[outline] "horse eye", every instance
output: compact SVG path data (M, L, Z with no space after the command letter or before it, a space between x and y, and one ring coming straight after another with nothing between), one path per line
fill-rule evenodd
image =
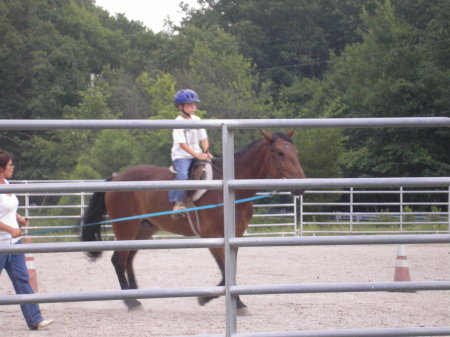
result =
M284 156L284 153L280 151L276 153L280 156Z

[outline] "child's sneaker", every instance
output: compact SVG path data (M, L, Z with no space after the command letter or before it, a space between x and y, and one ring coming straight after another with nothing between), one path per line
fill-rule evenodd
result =
M173 207L172 211L181 211L186 209L187 207L183 204L185 203L179 202L175 202L174 206ZM179 219L184 216L185 216L184 213L180 212L176 212L178 213L172 213L171 216L174 219Z

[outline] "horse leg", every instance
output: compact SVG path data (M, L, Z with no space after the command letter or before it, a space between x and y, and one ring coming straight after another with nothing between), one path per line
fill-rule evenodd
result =
M210 248L211 253L215 259L218 265L221 272L222 278L217 286L225 286L225 267L224 248ZM249 311L247 307L241 300L239 296L236 297L237 305L237 311L239 316L249 315ZM202 306L206 304L210 301L218 297L219 296L207 296L198 298L198 303Z
M133 266L133 259L137 252L136 250L131 251L115 251L111 260L116 272L122 290L137 289L137 284ZM128 240L139 239L137 240L148 239L158 229L149 222L150 221L144 220L143 221L130 223L127 229L127 232L123 232L125 227L123 226L113 226L116 237ZM129 310L139 309L142 305L141 302L136 299L126 299L124 301Z
M146 240L151 238L153 234L157 232L158 228L153 225L148 219L143 219L140 223L138 232L136 236L136 240ZM134 273L133 260L137 253L137 249L129 252L126 271L127 271L128 282L129 284L129 289L138 289L136 278Z
M125 272L129 273L127 269L128 261L130 260L130 256L134 257L135 254L129 251L114 251L113 255L111 260L116 272L122 290L134 289L136 288L131 288L129 281L126 276ZM124 301L130 311L131 310L136 309L142 305L138 300L134 299L126 299ZM136 282L133 275L134 286Z
M133 260L138 251L134 250L129 252L126 270L128 282L128 289L138 289L138 287L134 271ZM136 236L136 239L139 240L149 239L158 229L147 219L145 219L140 222L139 230ZM130 310L136 309L141 307L141 302L135 299L125 301Z
M138 289L138 288L134 272L133 264L133 260L137 252L137 250L132 250L134 251L130 251L130 252L127 263L127 267L126 269L129 286L129 289Z

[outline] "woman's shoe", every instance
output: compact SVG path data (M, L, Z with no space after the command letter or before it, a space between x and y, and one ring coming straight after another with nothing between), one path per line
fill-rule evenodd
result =
M32 330L36 330L45 328L54 322L53 318L48 320L44 320L42 321L32 328L30 329Z

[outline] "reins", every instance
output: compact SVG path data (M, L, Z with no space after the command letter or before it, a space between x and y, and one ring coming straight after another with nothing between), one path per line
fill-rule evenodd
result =
M201 236L200 231L201 233L200 226L200 221L198 213L198 211L195 211L194 213L195 219L194 221L192 220L191 213L187 213L187 219L190 227L192 231L195 235L199 237Z

